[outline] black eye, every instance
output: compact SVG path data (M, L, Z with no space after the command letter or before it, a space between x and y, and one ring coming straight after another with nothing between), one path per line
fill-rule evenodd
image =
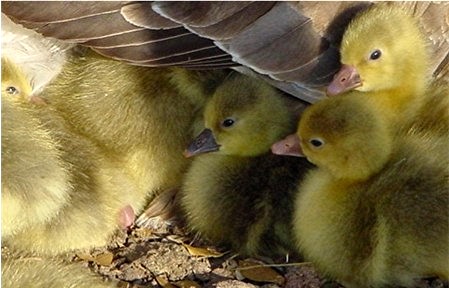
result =
M311 145L315 147L316 148L317 148L321 147L324 143L324 141L320 139L316 138L314 138L309 141Z
M230 127L236 122L233 119L229 118L225 119L222 123L222 126L228 128L226 127Z
M377 49L375 50L371 53L370 58L372 60L376 60L380 58L382 54L383 53L379 50Z
M5 89L6 93L13 95L18 94L19 92L19 90L13 86L9 86Z

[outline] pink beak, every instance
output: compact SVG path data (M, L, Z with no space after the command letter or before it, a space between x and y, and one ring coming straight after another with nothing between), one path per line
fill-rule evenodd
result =
M291 156L301 157L305 157L301 148L300 143L299 137L295 134L291 134L285 138L275 143L271 146L272 154Z
M354 89L354 88L362 86L362 81L359 74L354 66L346 65L342 65L341 69L334 76L333 81L329 85L326 92L328 96L333 96L338 95L350 90Z

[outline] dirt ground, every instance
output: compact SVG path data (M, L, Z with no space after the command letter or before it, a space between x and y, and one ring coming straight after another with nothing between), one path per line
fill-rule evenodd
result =
M165 288L206 287L226 288L230 287L245 288L257 287L272 288L284 287L337 288L343 287L320 276L310 263L297 262L293 259L280 259L276 261L272 259L246 259L230 252L192 238L176 225L154 218L150 228L141 228L133 227L126 231L118 232L108 247L85 252L78 252L69 260L80 262L107 278L120 280L120 287L161 287ZM436 279L421 281L419 288L448 288L448 284Z
M191 237L184 232L178 225L164 221L156 217L150 228L143 228L133 227L126 231L119 231L115 236L108 247L95 249L89 253L81 252L76 253L71 260L84 262L95 271L109 278L121 280L121 287L217 287L221 288L232 287L248 288L253 287L275 288L282 287L323 287L325 280L320 278L310 263L293 263L291 258L287 264L283 258L277 261L270 259L254 259L242 258L237 255ZM326 287L341 287L334 283L336 285Z

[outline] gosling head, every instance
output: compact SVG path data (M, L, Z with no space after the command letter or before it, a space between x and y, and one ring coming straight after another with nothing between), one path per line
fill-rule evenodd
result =
M30 83L25 75L17 66L7 59L2 57L1 62L2 94L2 96L7 96L12 97L23 100L28 100L32 92L32 88Z
M402 91L421 91L429 79L427 64L427 55L425 39L419 28L418 20L407 14L402 10L389 4L375 4L367 10L363 12L354 19L347 28L342 40L340 52L342 68L334 77L334 79L327 89L327 94L333 96L353 89L364 92L391 90Z
M362 180L367 178L381 169L388 160L392 150L390 134L385 124L364 101L355 95L345 95L340 97L325 99L307 108L301 117L297 133L288 136L284 139L273 144L272 150L275 154L295 156L305 156L310 162L327 171L334 177L339 179Z
M240 75L225 81L216 91L206 106L204 116L206 129L194 140L185 153L187 157L206 152L216 152L221 154L247 157L260 155L269 151L271 144L286 134L291 127L291 118L279 93L263 81Z

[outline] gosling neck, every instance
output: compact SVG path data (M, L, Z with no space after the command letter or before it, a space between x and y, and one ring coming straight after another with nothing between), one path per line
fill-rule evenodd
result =
M414 85L414 87L403 87L392 89L373 92L369 93L369 97L371 102L370 104L377 109L379 114L383 116L384 119L394 125L400 122L408 122L416 115L418 110L421 105L422 99L421 95L425 92L425 85Z
M365 143L365 145L352 153L342 153L342 157L335 160L335 162L328 162L327 168L332 176L340 181L350 183L359 183L367 180L381 171L390 160L393 153L394 139L395 129L394 125L383 125L386 123L381 120L383 119L378 119L382 126L374 127L369 136L369 142Z

